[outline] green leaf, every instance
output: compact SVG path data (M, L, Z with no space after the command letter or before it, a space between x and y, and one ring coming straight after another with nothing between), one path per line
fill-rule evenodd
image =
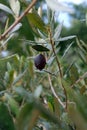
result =
M74 13L74 10L65 5L64 6L61 2L57 1L50 0L46 0L48 6L51 10L55 12L56 11L61 12L62 11L70 13Z
M80 93L83 94L85 93L87 89L86 90L86 85L83 85L80 90Z
M5 92L5 97L8 102L9 105L12 113L13 114L16 116L18 116L19 111L19 107L17 102L16 102L14 98L13 100L13 97L6 93Z
M76 41L79 48L84 54L87 54L87 50L86 50L84 49L84 45L82 45L81 40L80 42L78 38L76 38ZM87 49L87 47L85 48Z
M27 16L30 23L32 27L34 27L40 30L45 33L47 32L46 29L46 27L40 16L35 12L33 13L29 13Z
M0 103L0 130L15 130L15 127L11 116L9 112L8 108L4 103Z
M2 9L2 10L7 12L8 13L12 14L13 16L13 13L11 9L5 5L0 3L0 9Z
M77 106L77 107L83 118L87 121L87 98L86 100L87 97L83 95L81 95L78 93L75 94L78 95L74 97L75 102L76 100Z
M19 116L17 120L17 129L20 130L29 130L27 129L32 130L32 127L33 129L35 122L36 124L36 121L39 116L39 110L34 109L34 107L33 103L26 103L22 108L19 114Z
M9 87L7 88L11 87L12 84L14 80L14 76L15 72L14 70L11 70L5 73L5 77L4 78L7 84L6 83L6 87Z
M55 30L55 32L53 38L54 40L58 40L60 36L63 26L63 22L57 26Z
M53 112L53 107L51 103L49 102L47 103L49 110Z
M14 79L13 84L14 85L22 79L25 75L27 71L27 70L26 68L24 72L20 74Z
M32 100L32 93L28 92L27 90L20 86L19 87L17 86L18 87L13 87L13 90L23 98L26 100L31 102Z
M20 12L20 4L19 0L9 0L9 1L11 8L13 11L16 17L18 17Z
M61 113L60 105L57 99L55 97L54 99L54 104L55 116L56 114L59 118Z
M22 23L19 23L9 32L10 36L13 32L14 33L20 29L22 25Z
M47 63L50 67L54 61L55 57L56 56L51 56L51 57L47 62Z
M74 108L73 109L77 109L75 111L77 111L79 115L78 116L80 116L81 119L85 121L87 121L87 96L81 95L80 93L73 90L73 89L67 86L65 86L68 96L74 102L72 103L74 105ZM74 112L72 110L69 110L73 112L72 116L73 116L74 120L76 120L76 114L74 114ZM73 106L70 105L70 107L72 109ZM87 129L87 123L86 123L86 129ZM77 122L78 122L78 119L77 119ZM78 118L80 118L78 117ZM73 114L74 114L74 115ZM75 115L75 116L74 115ZM84 123L85 123L85 122Z
M85 54L80 50L78 50L79 56L82 61L87 64L87 55Z
M87 130L87 124L85 119L84 121L84 119L77 109L76 109L75 105L70 104L69 106L68 104L68 112L69 116L72 120L75 125L76 125L76 129L79 130Z
M3 62L1 61L8 62L10 60L17 62L16 63L16 65L19 61L19 56L16 54L12 54L14 55L6 56L5 58L1 58L0 61Z
M40 85L35 89L34 93L34 97L37 98L39 98L41 94L42 90L42 86Z
M49 49L41 45L33 45L32 48L36 50L41 52L45 51L49 51Z
M65 51L62 57L63 59L65 56L69 51L69 50L73 44L73 42L69 45L68 46Z
M75 83L76 80L78 80L79 76L78 70L76 66L74 64L70 69L70 73L69 71L71 80L72 83Z
M76 38L76 35L71 35L73 36L69 36L63 37L58 39L58 41L66 41L70 39Z
M32 79L34 76L34 71L33 67L33 63L30 59L29 63L29 67L28 68L29 74L31 77Z
M12 70L12 67L10 63L8 61L7 64L7 70L10 71Z

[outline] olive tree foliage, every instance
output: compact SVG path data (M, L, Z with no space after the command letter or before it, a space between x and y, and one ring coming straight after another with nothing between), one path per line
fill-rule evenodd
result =
M44 129L57 130L87 130L87 91L87 66L87 45L75 35L61 37L62 27L63 29L63 23L58 24L57 22L55 25L55 11L66 11L69 13L76 13L72 10L61 3L54 0L54 3L52 0L40 1L34 0L30 1L18 0L9 0L7 1L1 0L0 5L0 130L40 130ZM60 44L66 43L65 41L69 42L68 47L67 44L63 53L61 55ZM43 17L44 13L43 6L44 1L47 6L46 13L47 24ZM76 44L75 48L72 48L73 44ZM54 7L60 7L57 9Z
M85 2L82 3L78 5L73 5L75 12L74 14L69 14L71 21L71 25L68 29L66 28L62 31L63 35L62 33L63 37L65 35L69 35L70 33L70 35L74 34L78 36L79 38L80 39L87 43L86 33L87 27L87 3L83 3Z

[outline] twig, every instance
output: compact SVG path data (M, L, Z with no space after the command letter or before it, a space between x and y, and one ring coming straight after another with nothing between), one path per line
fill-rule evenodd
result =
M61 69L60 63L55 51L54 44L54 40L53 42L52 36L51 29L49 29L49 35L50 41L54 55L55 56L58 67L60 75L61 83L63 90L64 88L64 92L66 99L66 107L65 107L67 110L67 93L65 88L62 82L63 75Z
M51 79L49 73L48 75L48 79L50 84L51 90L54 96L58 101L63 108L65 108L65 106L56 93L52 85Z
M69 87L72 88L82 80L87 76L87 72L86 72L81 76L80 76L78 80L74 81L76 82L74 83Z
M56 61L58 65L58 67L60 74L61 79L63 77L61 69L60 63L55 51L54 46L54 40L53 42L52 37L51 30L49 30L49 35L50 41L54 55L55 55Z
M29 4L29 5L26 10L25 10L23 14L20 15L22 16L19 16L13 24L0 36L0 40L4 39L9 32L18 24L21 20L29 11L35 4L37 1L38 0L34 0L30 3L32 4Z
M53 76L56 77L57 77L57 75L53 73L50 72L50 71L43 69L44 72L48 73Z

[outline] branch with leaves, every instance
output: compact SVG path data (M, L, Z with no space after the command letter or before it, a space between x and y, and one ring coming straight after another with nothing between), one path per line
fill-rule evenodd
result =
M4 33L0 36L0 40L4 39L11 30L20 22L25 15L27 15L27 14L30 10L35 4L37 1L38 0L34 0L30 3L32 4L29 4L29 5L26 9L16 20Z
M54 55L56 59L57 64L59 71L61 83L63 89L66 99L66 107L65 107L67 110L67 93L62 81L63 76L60 63L55 51L54 44L54 39L53 41L52 36L51 29L49 29L49 37L52 48Z

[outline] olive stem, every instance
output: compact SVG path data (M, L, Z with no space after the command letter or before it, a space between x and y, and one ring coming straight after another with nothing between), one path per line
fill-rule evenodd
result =
M25 10L14 22L4 33L0 36L0 40L4 39L9 32L18 24L21 20L29 11L35 4L37 1L38 0L34 0L30 3L32 4L29 4L29 5Z
M50 71L43 69L43 71L53 76L57 77L57 75L53 73L50 72Z

